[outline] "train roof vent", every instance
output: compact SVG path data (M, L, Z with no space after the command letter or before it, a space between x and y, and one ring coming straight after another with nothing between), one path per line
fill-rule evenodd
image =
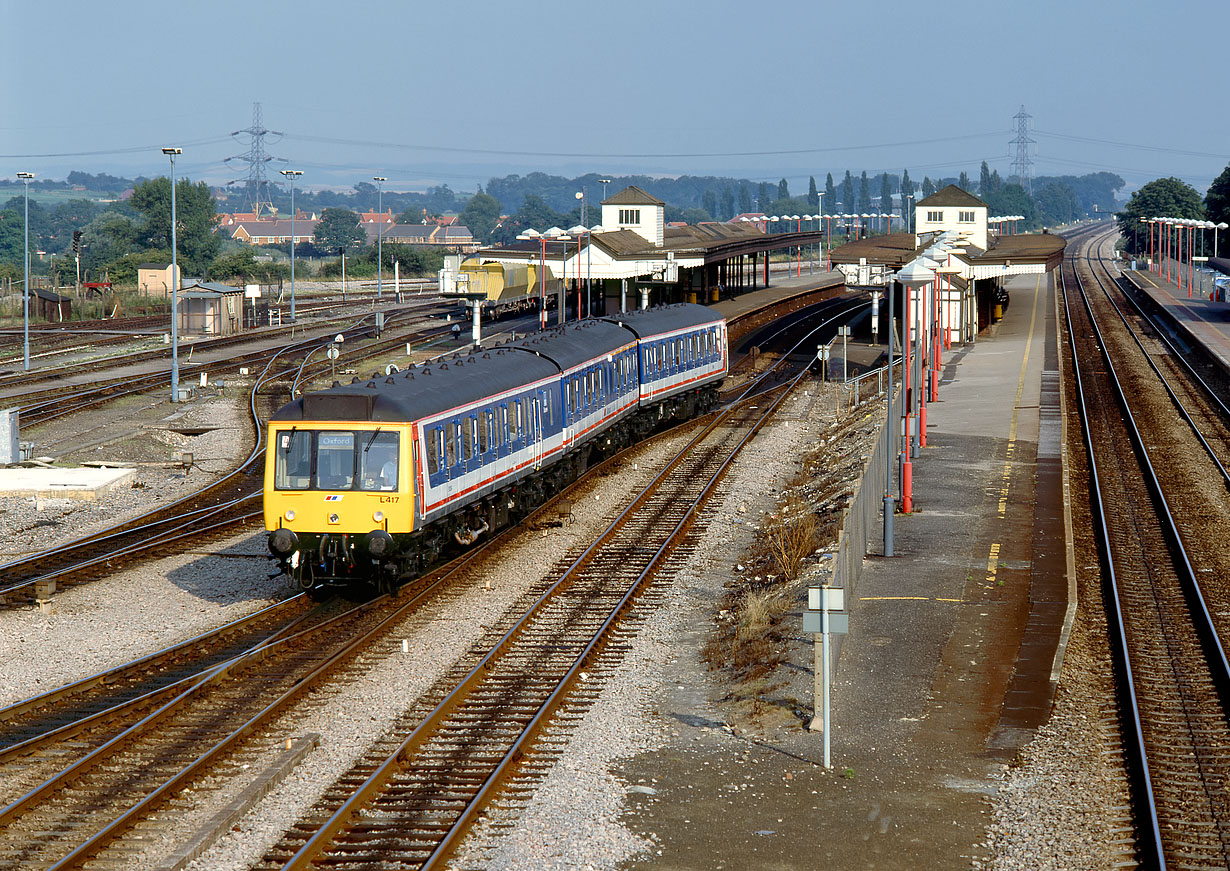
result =
M448 368L448 364L444 362L442 362L438 367L442 370L447 370Z
M352 378L351 385L358 384L360 383L360 380L357 375Z
M491 359L491 357L490 353L484 353L482 356L483 359Z
M333 388L339 388L342 386L340 382L336 380L335 380L332 385Z
M395 383L395 378L391 375L390 375L386 378L385 383L391 385Z
M372 380L367 383L366 387L370 389L374 389L376 388L376 384L374 380Z
M430 375L432 374L432 370L430 368L424 367L422 371L424 375Z

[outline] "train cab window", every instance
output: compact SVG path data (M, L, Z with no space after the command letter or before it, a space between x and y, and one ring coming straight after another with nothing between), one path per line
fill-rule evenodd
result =
M457 435L458 427L456 422L448 422L445 427L445 454L446 466L450 468L456 465L458 456L457 445Z
M351 489L353 484L355 472L355 432L322 431L317 434L317 461L315 486L320 489L330 490Z
M312 431L298 431L293 430L277 432L276 440L274 489L285 490L297 490L308 489L311 485L311 460L313 436Z
M396 432L377 431L372 433L360 432L362 447L359 457L359 488L363 490L376 490L389 491L397 489L399 477L400 434Z

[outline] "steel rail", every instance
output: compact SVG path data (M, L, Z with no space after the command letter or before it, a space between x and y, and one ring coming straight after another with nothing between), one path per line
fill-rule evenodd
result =
M1093 311L1092 303L1077 274L1076 279L1096 342L1100 350L1108 384L1111 388L1120 412L1124 429L1138 458L1144 483L1153 503L1160 532L1170 551L1172 568L1185 598L1192 630L1202 649L1209 675L1224 711L1230 694L1230 664L1216 630L1195 571L1192 565L1178 527L1135 419ZM1151 827L1157 837L1159 830L1155 823L1158 813L1156 805L1150 807ZM1147 753L1139 764L1147 769L1150 764ZM1157 791L1151 788L1147 794L1154 802L1157 798ZM1134 689L1131 696L1134 703L1139 703ZM1091 463L1096 462L1096 451L1091 452ZM1156 841L1156 850L1160 852L1163 842ZM1135 708L1132 717L1140 717L1139 708ZM1110 553L1109 538L1106 545L1106 555ZM1117 582L1114 588L1116 597L1120 588ZM1118 625L1124 626L1123 619L1118 619ZM1076 343L1073 333L1073 349Z
M457 685L338 809L283 867L287 870L303 869L320 856L361 810L386 787L407 759L426 743L447 719L482 683L496 662L515 653L514 644L548 604L558 598L579 572L650 497L703 439L724 423L734 410L733 403L682 448L604 531L585 550L559 578L553 582ZM644 583L689 524L697 506L707 497L742 447L768 419L806 371L805 367L793 380L777 388L782 394L764 411L693 500L666 540L657 548L645 569L639 574L542 705L452 826L423 867L429 867L448 852L524 753L528 745L574 684L576 678L601 648L610 629L643 587Z

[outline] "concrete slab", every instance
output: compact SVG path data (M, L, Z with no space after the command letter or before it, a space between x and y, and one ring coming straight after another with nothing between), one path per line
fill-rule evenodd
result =
M135 476L135 468L95 468L77 467L73 468L10 468L0 469L0 497L31 497L73 499L84 501L95 501L107 492L127 482Z

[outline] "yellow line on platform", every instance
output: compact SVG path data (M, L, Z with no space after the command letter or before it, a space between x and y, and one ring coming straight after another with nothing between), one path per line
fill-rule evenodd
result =
M998 506L998 517L1005 518L1012 470L1012 463L1014 459L1019 410L1037 319L1037 314L1042 298L1040 291L1041 274L1038 276L1035 287L1035 304L1031 310L1031 320L1020 370L1012 415L1006 456L1003 469Z
M876 596L874 597L859 597L859 601L932 601L960 603L964 600L957 598L931 597L925 596Z

